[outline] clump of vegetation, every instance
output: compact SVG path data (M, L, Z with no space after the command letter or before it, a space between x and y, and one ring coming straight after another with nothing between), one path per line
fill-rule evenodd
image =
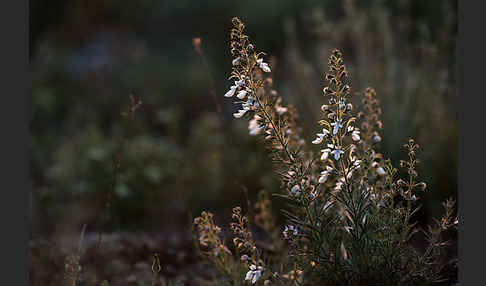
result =
M443 203L445 214L426 230L419 228L414 221L414 214L418 211L420 199L427 185L419 181L417 169L419 145L411 138L404 146L409 157L399 163L407 175L402 178L390 160L378 152L378 143L382 141L380 116L381 112L375 89L369 88L355 96L362 96L362 106L356 108L350 103L351 91L346 67L341 52L334 48L328 60L329 70L324 76L328 84L322 89L327 102L321 106L322 116L317 137L311 142L322 149L316 154L302 137L295 108L284 104L274 89L270 65L264 61L264 53L258 52L245 33L242 21L234 17L231 38L232 70L230 78L235 82L224 96L235 99L241 107L233 116L249 120L249 135L262 136L281 182L280 192L272 195L286 202L282 212L286 218L286 223L279 232L271 213L271 202L268 195L261 195L256 205L255 223L263 229L271 239L271 246L259 244L252 232L250 216L245 215L241 207L234 207L231 228L234 234L233 245L228 247L220 237L221 228L215 225L211 213L205 212L194 220L202 253L220 270L221 282L228 285L262 284L269 285L422 285L440 281L442 267L441 252L448 243L442 238L445 231L457 227L458 219L454 215L454 201L450 199ZM429 243L424 252L412 246L411 239L416 233L424 233Z

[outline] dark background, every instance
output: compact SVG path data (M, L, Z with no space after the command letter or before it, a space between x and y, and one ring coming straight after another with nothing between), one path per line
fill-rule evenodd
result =
M340 48L350 71L353 91L361 91L368 86L374 87L382 103L384 128L381 151L396 164L407 156L401 146L412 136L421 145L419 173L428 186L423 202L425 206L416 218L423 224L431 222L430 217L441 215L440 201L450 196L456 197L457 175L456 53L457 7L456 1L190 1L30 1L30 147L33 188L31 196L32 216L31 244L42 239L54 246L78 236L82 225L87 223L87 231L92 234L101 228L107 232L149 232L153 233L184 232L188 227L189 218L206 209L215 213L223 223L229 219L231 207L244 204L243 187L247 188L252 200L260 189L277 191L278 183L264 149L256 138L248 136L245 122L231 118L235 107L223 95L231 83L227 80L230 71L229 32L232 16L238 16L246 23L247 31L256 47L269 55L274 69L274 84L286 102L294 104L298 109L306 138L310 141L318 129L319 107L324 101L321 91L329 53L332 48ZM99 223L107 196L113 185L113 157L123 137L124 143L119 174L106 223ZM120 116L120 111L127 110L129 93L144 101L132 122ZM210 67L207 71L192 45L193 37L200 37ZM217 100L223 109L220 114L210 93L210 78L214 78Z

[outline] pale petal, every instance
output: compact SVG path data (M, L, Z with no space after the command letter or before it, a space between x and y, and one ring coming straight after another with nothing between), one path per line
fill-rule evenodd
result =
M260 67L263 71L269 73L267 72L271 72L271 70L267 63L263 63L259 65L261 66Z
M353 170L352 170L347 174L347 178L348 180L351 179L351 178L353 174Z
M381 167L380 167L376 169L377 173L380 175L385 175L386 174L385 170Z
M244 99L247 93L247 92L246 90L242 90L238 92L237 97L237 98L242 99Z
M336 161L339 160L341 154L344 153L341 149L336 149L334 150L330 153L334 155L334 158Z
M248 271L246 275L245 280L251 280L253 276L253 271L249 270L251 271Z
M252 283L253 284L255 284L258 279L261 275L261 271L255 271L253 276Z
M240 118L248 111L244 109L243 110L239 110L238 113L235 113L232 115L236 118Z
M317 136L318 136L314 141L313 139L312 144L318 144L322 143L324 136L324 134L322 134L318 133Z
M236 86L231 86L230 90L223 96L227 97L231 97L235 94L236 90Z
M245 80L243 78L242 80L236 81L235 82L236 87L237 86L241 86L245 84Z
M320 151L324 154L321 155L321 160L326 160L328 158L329 152L332 150L328 149L325 149Z
M324 183L327 179L327 174L326 174L322 176L321 176L318 181L320 184Z

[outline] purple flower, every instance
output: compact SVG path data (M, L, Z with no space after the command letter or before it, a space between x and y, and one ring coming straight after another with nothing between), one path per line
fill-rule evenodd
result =
M285 226L283 233L285 239L289 239L290 236L294 235L294 236L298 234L298 232L297 227L295 227L292 225L287 225L289 226Z

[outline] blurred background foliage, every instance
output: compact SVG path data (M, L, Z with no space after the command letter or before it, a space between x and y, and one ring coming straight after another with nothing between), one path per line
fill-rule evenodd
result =
M248 33L258 49L268 52L274 73L274 84L286 102L294 104L298 109L305 136L310 141L318 129L319 107L325 100L321 93L330 50L336 47L341 49L350 72L353 91L362 91L368 86L374 87L382 104L384 125L382 151L397 165L406 156L401 147L411 136L422 146L420 176L429 186L421 216L424 223L427 216L441 214L440 201L456 194L457 174L457 128L455 67L456 59L457 1L429 0L284 1L280 0L252 1L160 1L148 0L134 1L100 0L43 1L31 0L30 5L30 104L32 200L32 236L72 232L79 233L80 225L87 222L89 230L95 230L113 182L113 158L122 139L124 143L119 173L109 214L108 230L154 230L170 227L186 228L188 217L206 209L229 219L231 207L245 203L243 188L247 188L252 200L260 189L275 191L279 188L265 150L257 138L249 136L246 123L232 118L236 106L222 97L231 83L227 80L231 67L229 48L229 32L232 16L238 16L246 23ZM132 121L119 115L127 109L131 92L144 102ZM193 37L200 37L210 67L207 71L192 45ZM211 78L213 77L218 103L210 96ZM222 106L222 112L217 112L217 103Z

